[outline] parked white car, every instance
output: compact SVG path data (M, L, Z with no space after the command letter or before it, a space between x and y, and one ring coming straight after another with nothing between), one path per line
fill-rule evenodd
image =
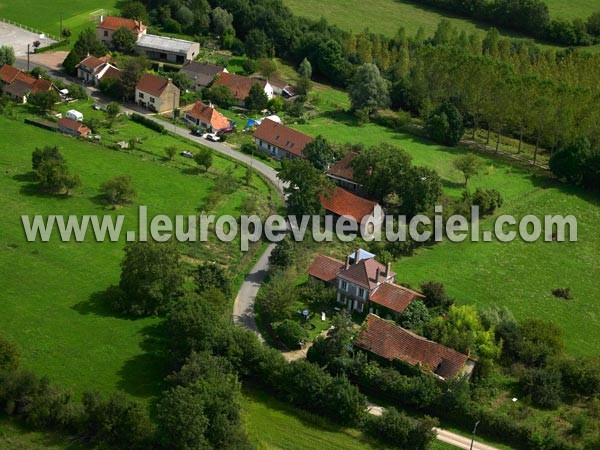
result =
M219 136L213 133L208 133L203 136L204 139L214 142L218 142L220 140Z

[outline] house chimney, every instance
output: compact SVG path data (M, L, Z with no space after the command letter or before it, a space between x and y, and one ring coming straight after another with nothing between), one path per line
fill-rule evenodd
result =
M376 270L375 281L378 286L379 284L380 273L380 269L378 266Z
M391 262L388 262L386 268L386 277L389 277L391 272Z
M168 84L172 84L172 78L168 78L168 80L167 78Z
M355 253L354 262L354 264L358 264L360 260L360 249L357 249Z
M348 256L346 257L345 266L345 270L348 270L350 263L350 256Z

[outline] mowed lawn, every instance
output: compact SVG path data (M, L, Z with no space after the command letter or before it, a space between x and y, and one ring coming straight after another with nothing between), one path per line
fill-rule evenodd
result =
M195 214L202 209L203 200L220 172L234 167L233 163L215 155L215 167L211 175L200 175L145 157L112 150L83 142L0 117L0 207L3 212L0 224L0 333L16 342L21 351L24 366L40 375L48 375L52 381L74 390L95 389L106 392L119 388L136 397L146 398L157 394L164 372L161 359L156 355L157 319L130 320L116 317L98 295L108 287L118 282L123 243L97 243L90 238L83 242L27 242L21 224L21 214L122 214L126 216L124 230L136 229L138 204L148 205L150 218L156 214ZM72 170L80 174L83 186L71 198L38 194L31 172L31 153L35 147L50 144L59 146ZM116 211L109 210L98 198L98 185L114 176L123 174L130 175L139 194L135 204ZM240 257L239 247L234 242L207 249L197 242L198 254L208 258L215 254L229 254L234 260ZM222 212L237 214L245 195L241 190L217 208ZM233 173L241 176L245 172L240 168Z
M600 347L600 266L598 259L600 252L600 200L580 190L531 175L528 171L514 167L487 155L479 155L483 162L483 171L468 183L472 191L477 187L498 189L506 201L497 214L513 214L518 220L525 215L533 214L541 218L549 214L575 215L578 221L578 243L539 242L487 243L444 243L418 251L414 257L402 257L394 266L398 280L417 288L422 281L435 280L444 282L450 294L463 304L472 303L480 305L507 305L519 319L534 317L555 321L562 327L568 351L572 354L597 354ZM452 162L466 150L441 146L409 134L401 133L373 124L357 127L348 113L332 113L327 117L319 117L304 125L292 125L300 130L314 136L320 134L337 143L354 142L370 145L387 142L401 147L412 155L414 163L434 168L442 178L445 193L458 198L464 189L462 174L453 168ZM569 301L557 299L551 293L551 289L569 287L574 298ZM345 103L339 94L327 94L322 101L340 105ZM482 224L482 230L493 226L493 220L487 217Z
M0 17L8 19L56 36L59 34L61 16L63 21L63 28L69 28L75 37L84 27L94 25L90 20L90 13L104 8L105 14L114 10L117 0L28 0L26 1L0 1Z

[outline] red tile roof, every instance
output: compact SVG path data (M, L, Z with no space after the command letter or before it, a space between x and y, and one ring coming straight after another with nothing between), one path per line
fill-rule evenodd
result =
M124 27L132 31L137 34L139 34L148 28L140 22L132 19L128 19L119 17L109 16L104 19L103 22L97 25L97 28L105 29L115 31L121 27Z
M337 177L352 181L353 181L353 169L351 165L352 160L359 154L355 152L348 152L341 160L336 163L329 169L328 174Z
M345 216L350 218L360 224L364 217L372 215L377 203L363 198L349 192L339 187L333 187L328 194L321 195L321 202L325 210L339 216Z
M390 273L386 275L387 267L372 258L360 260L358 263L350 264L348 269L344 269L339 273L339 277L353 283L365 288L370 291L376 288L379 283L383 283L387 280L394 277L395 273L390 271ZM379 277L377 280L377 269L379 269Z
M101 79L107 78L110 79L119 79L121 76L121 70L111 65L109 65L109 66L105 72L101 75Z
M77 121L68 118L64 118L60 119L58 123L61 128L69 129L70 130L79 132L79 134L84 135L89 134L92 130L85 125Z
M94 56L88 56L81 61L76 67L83 67L88 69L91 71L95 71L106 62L110 61L111 56L107 54L103 57L99 58Z
M43 78L39 78L34 81L31 91L34 94L39 92L46 91L50 90L52 87L52 82L49 81Z
M402 313L414 299L419 298L424 299L425 297L421 294L399 285L392 283L384 283L380 285L370 297L370 301L378 304L396 312Z
M195 118L200 120L203 122L208 123L216 130L224 129L230 126L229 118L228 119L214 108L201 102L196 102L192 108L185 112Z
M308 275L328 283L335 284L336 276L344 266L344 262L330 257L319 254L311 264L308 270Z
M303 157L303 150L306 145L314 140L312 137L269 119L264 119L255 132L254 137L266 142L299 157Z
M8 64L3 64L0 68L0 80L4 83L9 84L13 82L22 71Z
M142 77L137 83L135 88L143 92L155 97L160 97L170 82L170 81L161 77L147 73L142 76Z
M229 73L223 72L218 75L212 86L227 86L231 91L234 97L239 100L243 100L247 97L252 86L257 83L264 89L267 82L264 80L245 77Z
M469 359L467 355L462 354L454 350L415 334L375 315L370 314L365 321L364 327L355 341L355 345L386 359L403 361L411 365L415 365L426 371L430 371L445 379L451 379L460 374Z

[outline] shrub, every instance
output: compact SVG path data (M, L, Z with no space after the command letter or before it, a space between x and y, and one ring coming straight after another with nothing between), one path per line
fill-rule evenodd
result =
M131 120L144 126L159 133L164 133L166 132L165 128L162 124L155 122L148 118L142 115L134 113L130 116Z
M437 421L427 417L421 420L414 419L392 407L385 410L381 416L370 416L365 423L365 428L366 432L394 448L417 450L423 450L428 449L430 444L435 438L435 432L431 429L437 425Z
M554 368L532 368L526 370L524 374L521 376L520 383L521 388L525 394L530 396L533 403L541 407L548 408L555 408L560 404L563 393L561 372Z
M440 282L433 281L423 282L420 286L421 291L425 297L425 302L428 306L435 307L449 308L455 301L447 295L444 284Z
M300 349L302 341L308 338L308 332L296 322L288 319L286 319L278 324L275 328L275 331L278 337L285 346L291 349Z
M481 214L484 215L492 214L498 208L502 206L503 202L502 196L497 190L493 189L487 189L477 188L475 192L471 195L471 204L479 206Z
M13 343L4 338L0 336L0 370L8 370L10 371L15 370L18 368L20 360L20 355L17 349Z

